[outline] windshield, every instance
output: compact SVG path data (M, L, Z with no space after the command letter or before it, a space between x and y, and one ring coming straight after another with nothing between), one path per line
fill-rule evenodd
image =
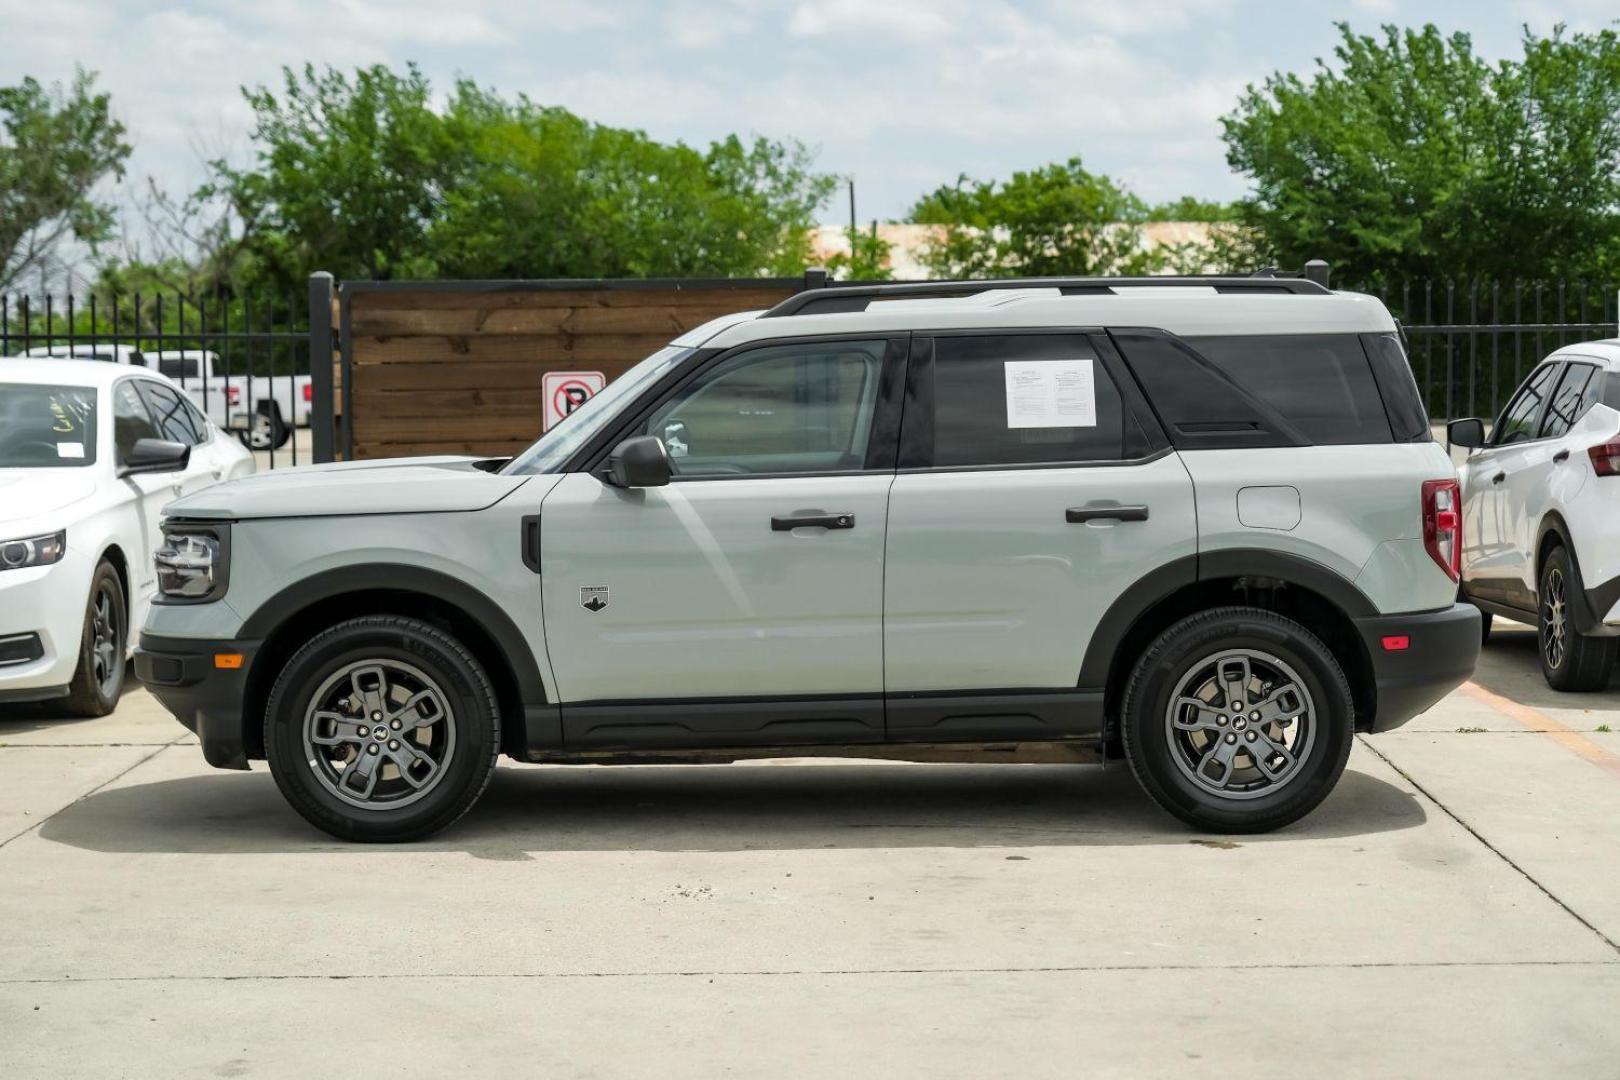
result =
M96 460L96 389L82 386L0 383L0 468L58 468L91 466Z
M622 404L633 399L638 393L695 351L690 347L667 346L635 365L561 421L501 470L506 475L532 475L553 472L615 416Z

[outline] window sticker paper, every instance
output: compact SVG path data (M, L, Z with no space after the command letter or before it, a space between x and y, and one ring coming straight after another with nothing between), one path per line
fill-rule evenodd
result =
M85 455L85 448L82 443L71 442L55 443L58 457L64 459L83 459Z
M1004 362L1007 427L1011 429L1095 427L1097 423L1093 362L1090 358L1069 360L1009 361Z

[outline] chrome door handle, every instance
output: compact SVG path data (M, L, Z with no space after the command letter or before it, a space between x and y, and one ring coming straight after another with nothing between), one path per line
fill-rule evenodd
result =
M1554 455L1552 459L1553 463L1561 463L1567 461L1570 456L1570 452L1567 448L1561 450Z
M1115 520L1123 522L1137 522L1149 520L1149 507L1145 505L1089 505L1084 507L1070 508L1065 511L1065 519L1067 523L1082 523L1099 520Z
M818 527L829 529L853 529L855 520L853 513L831 513L820 510L800 510L787 515L771 517L771 527L773 531L790 531L797 528Z

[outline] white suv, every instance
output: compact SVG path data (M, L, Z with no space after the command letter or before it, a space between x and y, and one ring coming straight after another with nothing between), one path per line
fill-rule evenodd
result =
M1542 670L1549 685L1558 690L1596 690L1606 687L1620 634L1620 500L1620 402L1620 343L1620 339L1569 346L1553 353L1530 373L1487 434L1481 419L1457 420L1447 426L1450 444L1471 449L1462 469L1464 528L1461 593L1485 613L1484 633L1493 614L1538 626Z
M291 804L320 828L357 841L418 838L457 819L482 791L497 755L557 763L708 761L809 754L949 760L1083 760L1123 753L1149 795L1188 823L1220 831L1270 830L1307 814L1337 783L1356 731L1388 730L1422 711L1471 673L1480 645L1479 613L1457 602L1457 477L1430 430L1390 315L1377 300L1300 280L1081 279L829 287L700 327L634 367L514 460L429 459L361 462L274 473L214 489L170 508L155 604L136 659L143 681L199 737L208 762L237 769L262 756Z

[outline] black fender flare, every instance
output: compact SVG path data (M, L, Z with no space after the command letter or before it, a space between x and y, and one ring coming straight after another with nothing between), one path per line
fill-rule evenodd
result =
M1360 588L1339 573L1319 562L1287 552L1245 548L1219 550L1183 557L1150 571L1122 592L1102 616L1088 643L1077 686L1093 688L1106 687L1118 647L1133 627L1156 605L1182 588L1199 582L1237 577L1263 577L1303 588L1321 595L1352 619L1378 615L1378 609Z
M1539 587L1543 561L1541 553L1548 534L1556 535L1566 551L1574 576L1574 588L1566 592L1566 602L1577 631L1583 634L1611 636L1615 630L1603 626L1601 620L1620 598L1620 577L1593 586L1587 585L1567 523L1554 510L1544 516L1538 528L1535 544L1534 587L1531 591L1539 609Z
M237 636L245 640L264 641L295 614L313 604L347 593L382 590L422 594L459 608L478 621L498 646L515 679L525 706L545 704L547 697L533 649L500 605L483 592L444 572L405 564L375 563L341 567L316 574L288 586L265 601L248 616Z

